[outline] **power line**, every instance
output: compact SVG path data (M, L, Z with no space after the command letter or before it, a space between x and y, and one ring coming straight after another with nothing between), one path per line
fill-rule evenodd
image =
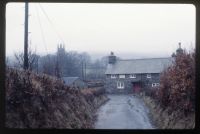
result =
M46 42L43 30L42 25L40 19L38 8L35 6L35 7L37 14L38 21L40 26L40 30L42 35L43 45L44 43L45 50L47 54L47 59L49 64L50 62L50 57L47 49Z
M48 16L46 12L42 6L43 5L39 4L40 7L47 19L51 25L52 29L54 29L55 32L60 40L64 43L64 41L60 34L58 32L53 24L53 23L49 17Z
M40 26L40 29L42 36L43 43L47 54L48 56L48 50L47 49L46 42L43 30L42 25L40 19L38 8L35 6L37 14L38 21Z

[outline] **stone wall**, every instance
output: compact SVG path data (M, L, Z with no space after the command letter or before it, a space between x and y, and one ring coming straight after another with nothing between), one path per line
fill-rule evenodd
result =
M105 88L107 93L132 93L133 91L133 86L132 82L134 82L141 81L142 87L142 88L146 89L152 86L152 83L159 83L159 74L157 73L158 74L154 73L156 74L151 74L151 78L147 78L147 74L136 74L136 78L130 78L128 74L125 75L125 78L121 78L117 77L118 78L112 78L111 80L111 75L107 75L105 81ZM117 88L117 84L118 80L120 82L124 82L124 89L119 89Z

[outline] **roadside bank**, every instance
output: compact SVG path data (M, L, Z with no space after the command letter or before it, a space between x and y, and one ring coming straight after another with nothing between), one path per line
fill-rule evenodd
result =
M150 111L150 115L152 116L153 121L158 128L159 129L193 129L195 126L195 113L191 113L186 116L180 111L170 111L170 109L168 108L163 109L157 102L150 97L143 94L141 94L141 98L142 98L145 104L146 104Z

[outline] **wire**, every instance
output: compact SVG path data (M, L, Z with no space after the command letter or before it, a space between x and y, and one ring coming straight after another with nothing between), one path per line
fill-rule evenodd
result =
M47 54L48 56L48 50L47 49L46 42L43 30L42 25L40 19L38 8L35 6L37 14L38 22L39 20L40 29L42 37L43 43Z
M53 23L49 17L48 16L46 12L40 3L39 4L39 5L44 14L51 25L57 35L60 40L64 43L64 41L60 34L58 32L53 24Z
M50 57L47 49L46 42L43 30L42 25L40 19L38 8L35 6L35 7L37 14L38 22L39 20L40 29L42 36L43 43L47 54L47 58L49 64L50 62Z

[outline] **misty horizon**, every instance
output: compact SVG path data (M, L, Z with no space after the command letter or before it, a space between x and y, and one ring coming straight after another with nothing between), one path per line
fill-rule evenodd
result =
M164 54L150 52L146 53L134 52L125 53L127 52L121 53L123 52L119 53L114 52L115 53L113 54L121 59L136 59L151 58L163 58L170 57L172 56L167 54L168 53L162 53ZM86 51L82 52L76 51L71 50L70 52L85 53L89 54L91 58L92 61L94 61L102 58L106 56L109 56L111 51L109 52L97 52L99 53L91 52L84 52ZM36 51L36 54L40 56L43 56L48 55L44 53L37 53ZM15 59L14 54L12 55L7 55L7 57L13 59L14 57ZM56 52L52 53L54 52L50 53L47 53L50 55L56 55ZM21 52L23 51L19 51L14 53L16 53L16 54ZM171 55L172 53L173 53L172 51Z
M126 59L153 57L169 57L178 47L178 43L181 42L183 49L190 50L191 48L195 48L195 7L191 4L105 4L83 3L62 3L64 4L56 3L55 4L49 3L29 3L29 44L32 50L35 50L37 54L42 55L52 54L56 52L58 44L64 44L66 51L88 52L95 60L95 57L108 56L112 50L118 57ZM24 3L9 3L6 7L6 56L12 56L16 52L23 52L24 38Z

